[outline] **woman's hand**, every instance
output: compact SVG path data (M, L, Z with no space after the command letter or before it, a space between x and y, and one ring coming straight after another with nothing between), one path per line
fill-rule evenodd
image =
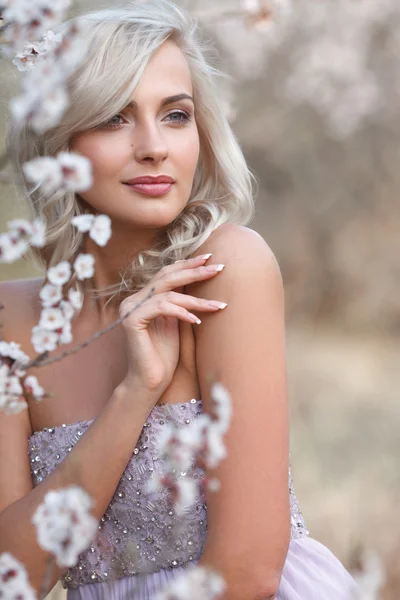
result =
M203 255L163 267L149 283L138 292L123 300L119 306L120 318L145 298L154 287L153 293L141 306L121 322L125 335L128 357L128 372L125 379L129 384L154 393L155 397L159 398L172 380L179 358L179 327L178 318L190 323L199 323L198 319L190 310L211 312L225 307L224 303L217 301L211 301L172 291L193 282L212 278L222 269L223 265L203 265L210 255Z

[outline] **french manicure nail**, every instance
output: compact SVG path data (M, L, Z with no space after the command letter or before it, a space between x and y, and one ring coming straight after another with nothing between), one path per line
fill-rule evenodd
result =
M212 253L208 253L208 254L201 255L195 258L206 260L208 260L212 255Z
M211 265L205 266L205 269L209 271L222 271L225 265L223 264L219 264L215 265Z
M219 309L224 309L227 305L227 303L216 301L208 301L208 303L211 307Z

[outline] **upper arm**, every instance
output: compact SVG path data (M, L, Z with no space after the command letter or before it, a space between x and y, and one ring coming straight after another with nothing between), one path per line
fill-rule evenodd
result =
M17 414L7 414L0 408L0 513L8 506L28 493L32 490L32 485L28 453L28 439L31 434L31 427L28 410L24 410ZM11 281L2 281L0 285L0 301L4 308L0 311L1 333L2 340L7 342L14 341L19 342L18 333L21 329L20 320L24 316L21 310L21 296L19 288L21 282Z
M252 230L236 225L228 225L216 230L202 247L201 252L213 252L210 263L225 263L225 269L213 279L188 285L186 289L188 294L227 302L228 306L217 313L201 313L202 325L196 329L196 360L204 409L206 413L211 409L210 384L214 380L222 383L231 395L233 412L230 427L224 438L227 456L219 466L206 474L219 480L221 485L218 492L206 492L207 510L207 537L203 555L213 564L228 569L243 569L243 573L259 573L261 578L279 577L286 557L290 536L290 510L288 480L289 458L289 424L287 399L283 284L279 268L273 254L261 236Z

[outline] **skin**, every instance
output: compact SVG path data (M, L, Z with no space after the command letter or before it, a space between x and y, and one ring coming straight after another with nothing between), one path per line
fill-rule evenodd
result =
M118 271L122 264L126 264L127 256L131 259L143 248L153 245L162 230L180 214L189 200L200 149L194 102L189 99L183 99L161 107L161 103L164 98L178 94L186 94L193 97L193 89L190 70L184 55L174 42L167 40L152 57L131 98L137 105L133 108L122 111L101 128L82 132L73 138L70 145L71 151L76 151L90 159L93 167L93 186L79 195L90 213L97 214L107 214L112 220L112 235L105 247L98 246L87 236L85 251L95 255L96 267L93 282L97 288L119 282ZM167 195L157 197L144 196L121 182L140 176L167 174L176 180ZM109 304L105 309L103 299L99 307L101 321L110 321L118 315L118 306ZM83 308L92 311L92 305Z
M198 254L212 252L212 262L225 264L226 268L216 277L184 286L188 295L227 302L227 308L217 313L196 312L202 320L200 327L182 324L181 363L164 400L174 402L192 397L202 398L205 413L211 414L214 408L210 385L214 380L222 383L231 395L233 418L225 439L226 457L216 469L206 469L206 477L219 479L220 489L216 492L207 491L207 536L199 566L211 566L223 575L228 588L220 600L273 600L277 593L290 539L290 519L288 489L289 425L287 402L283 289L280 271L274 256L262 237L250 229L231 223L225 223L214 231L198 250ZM152 58L132 98L138 103L127 123L118 128L84 132L75 138L71 148L89 157L94 167L94 185L81 196L93 213L107 213L112 219L113 236L103 249L89 239L85 249L97 259L93 285L101 287L118 281L118 270L126 257L153 243L164 227L180 214L189 198L199 154L199 135L194 117L185 125L174 125L165 117L176 110L194 111L194 104L188 99L161 109L160 102L164 97L179 93L193 93L189 68L179 48L167 41ZM9 550L26 563L38 587L46 565L44 552L38 549L32 529L27 528L31 513L42 499L44 490L54 482L59 486L69 481L91 481L91 494L99 500L100 510L106 506L117 483L125 466L134 434L126 429L137 422L137 415L115 425L121 414L135 407L130 396L124 409L107 416L115 404L109 401L124 351L119 331L88 347L85 359L74 357L38 374L43 388L54 390L57 402L40 403L29 408L35 431L54 424L88 418L106 408L97 424L70 454L76 461L65 461L64 471L57 471L33 491L27 457L27 441L31 428L27 411L0 420L0 457L7 457L0 470L0 551ZM27 287L19 282L5 282L0 291L5 306L12 306L12 319L5 319L4 340L26 340L22 347L33 356L22 327L27 327ZM142 175L169 174L177 180L169 194L159 198L144 197L123 186L122 181ZM116 316L118 309L100 300L97 316L86 296L79 335L83 338ZM110 433L114 428L126 430L126 455L122 451L121 432L118 445ZM119 452L120 469L113 453ZM73 473L65 472L70 463Z

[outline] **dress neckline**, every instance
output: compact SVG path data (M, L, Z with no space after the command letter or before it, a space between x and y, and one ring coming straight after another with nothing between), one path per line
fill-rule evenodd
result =
M87 425L92 423L97 417L97 416L87 420L82 420L67 424L66 423L56 426L47 427L40 430L34 432L29 436L28 440L31 440L34 436L45 433L52 433L56 430L64 430L75 427L81 425ZM176 403L164 403L156 404L153 408L150 414L157 409L162 409L166 407L178 407L202 404L202 400L198 400L193 398L189 401L180 402Z

